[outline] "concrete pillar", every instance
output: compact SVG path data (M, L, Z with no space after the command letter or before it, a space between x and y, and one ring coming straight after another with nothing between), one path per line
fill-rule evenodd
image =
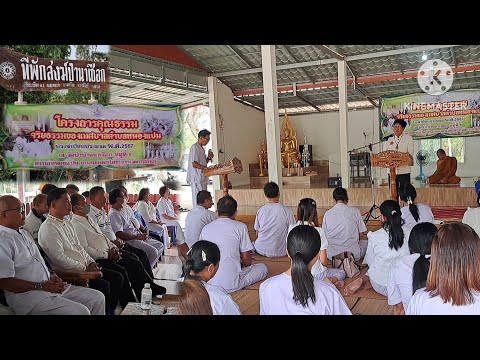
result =
M340 143L341 176L342 180L342 187L349 188L349 166L348 143L348 128L347 124L348 116L347 82L347 69L345 61L338 61L338 83L339 99Z
M224 154L219 153L220 148L223 152L224 151L223 147L226 146L219 141L221 136L221 130L219 126L220 120L218 110L218 106L217 102L218 96L216 95L218 91L218 79L214 77L208 77L208 82L209 104L210 111L211 129L210 143L207 147L211 146L211 148L214 154L213 163L217 164L225 161ZM212 197L215 197L215 191L220 189L220 176L212 176L213 192ZM207 164L211 166L211 163Z
M266 135L268 154L268 170L269 180L277 183L281 192L283 188L282 177L282 167L280 150L281 146L280 141L280 126L278 106L277 81L276 70L276 64L275 45L261 45L263 82L264 90L264 102L266 131Z
M17 170L16 172L17 188L18 196L19 200L23 203L25 202L25 193L26 185L29 181L30 175L30 170ZM18 92L18 100L13 103L16 105L27 105L27 102L23 100L23 92Z

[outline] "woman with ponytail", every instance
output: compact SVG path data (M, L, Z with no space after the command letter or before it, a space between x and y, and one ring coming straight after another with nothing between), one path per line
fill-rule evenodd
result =
M409 304L411 298L415 291L425 286L430 264L430 257L432 240L437 232L436 226L428 222L420 223L414 226L411 232L408 240L410 255L400 257L393 261L389 271L387 287L388 291L388 304L394 306L394 315L403 315Z
M422 204L417 204L415 200L417 196L416 190L412 184L408 183L399 188L400 199L406 204L401 210L401 216L405 223L404 222L405 227L411 229L418 223L426 222L433 223L434 217L431 209L428 205Z
M220 251L218 246L210 241L200 240L193 244L188 253L184 269L185 278L195 278L201 281L205 287L209 295L212 309L214 315L241 315L239 308L230 295L221 287L209 284L208 281L214 277L219 267L220 257Z
M346 295L350 295L356 292L360 287L365 286L369 283L377 293L387 296L387 282L388 274L392 261L398 257L410 254L407 240L408 238L408 229L403 227L404 222L401 216L401 212L399 204L393 200L386 200L380 205L380 209L382 221L382 228L373 232L368 232L368 245L365 257L363 263L368 265L369 269L365 276L355 280L345 287L344 291Z
M327 279L323 280L312 275L310 270L318 259L321 245L320 235L314 227L306 225L299 225L292 229L287 237L287 253L291 261L291 267L286 271L263 282L260 286L259 292L260 304L260 315L352 315L344 299L335 287Z

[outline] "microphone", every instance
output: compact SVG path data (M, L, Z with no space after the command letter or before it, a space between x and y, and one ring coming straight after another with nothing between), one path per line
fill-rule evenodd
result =
M384 137L383 136L383 141L385 141L394 136L394 134L389 134L391 135L388 135Z

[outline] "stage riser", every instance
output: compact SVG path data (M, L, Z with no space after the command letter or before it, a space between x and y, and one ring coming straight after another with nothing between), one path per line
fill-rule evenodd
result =
M473 207L477 206L475 189L472 187L437 187L433 188L417 188L417 202L428 204L432 207ZM316 189L283 189L282 200L283 204L295 210L300 199L307 197L313 198L317 203L317 208L328 208L334 205L332 188L320 188ZM263 193L263 189L230 189L229 194L235 198L238 203L240 214L255 214L256 210L267 202ZM372 192L370 188L352 188L347 189L349 198L349 205L361 208L369 208L372 204ZM385 200L390 199L390 192L388 188L375 188L375 202L378 206ZM223 191L216 191L216 202L223 195Z

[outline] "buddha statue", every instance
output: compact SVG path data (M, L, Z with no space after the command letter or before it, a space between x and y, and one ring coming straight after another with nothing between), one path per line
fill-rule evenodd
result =
M288 163L293 160L294 163L299 161L299 157L298 144L295 132L291 125L286 113L281 133L281 155L282 163L284 167L288 167Z

